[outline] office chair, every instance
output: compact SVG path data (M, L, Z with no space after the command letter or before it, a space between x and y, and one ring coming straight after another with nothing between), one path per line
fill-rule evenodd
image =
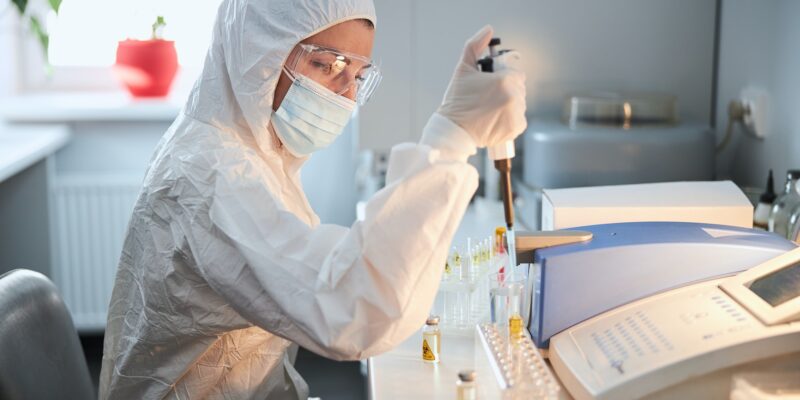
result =
M37 272L17 268L0 276L0 399L95 399L95 393L81 345L70 315L55 286L47 277Z

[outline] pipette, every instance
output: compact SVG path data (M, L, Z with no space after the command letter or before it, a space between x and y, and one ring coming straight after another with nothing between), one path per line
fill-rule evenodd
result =
M513 140L511 140L488 148L488 154L490 159L494 161L495 168L499 171L501 175L502 199L504 207L504 212L507 229L506 235L507 240L510 274L513 278L516 265L516 257L515 234L513 227L514 223L514 216L512 190L511 183L511 173L512 159L515 155L515 148ZM505 62L505 56L514 56L518 57L518 53L513 53L508 50L497 50L497 46L501 44L500 38L492 38L489 44L489 56L483 58L477 61L481 71L490 73L501 70L506 67Z

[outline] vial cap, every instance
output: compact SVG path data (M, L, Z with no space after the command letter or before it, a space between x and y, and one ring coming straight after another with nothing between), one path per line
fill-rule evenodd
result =
M476 372L473 370L463 370L458 373L458 375L459 379L464 382L471 382L475 381L476 377Z
M796 179L800 179L800 170L798 169L787 170L787 179L791 180Z
M440 320L439 316L432 315L428 317L428 318L426 321L426 325L438 325L440 321Z
M498 235L505 234L506 232L506 228L501 226L495 229L495 234Z

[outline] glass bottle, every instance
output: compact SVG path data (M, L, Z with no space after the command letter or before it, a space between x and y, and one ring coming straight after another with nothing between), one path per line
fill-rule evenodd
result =
M776 198L776 194L774 193L773 172L770 168L765 192L761 194L759 201L754 210L753 224L755 228L766 230L768 227L769 215L774 202Z
M458 373L458 380L456 383L457 400L477 400L477 393L475 381L476 379L476 373L472 370L465 370Z
M793 241L798 244L800 244L800 206L795 208L795 209L790 218L788 239Z
M787 180L785 186L784 193L779 196L775 201L771 210L768 223L769 231L774 232L784 237L789 237L789 224L792 213L797 206L800 205L800 195L798 191L797 183L800 178L800 170L789 170L787 173Z
M426 321L426 325L423 329L422 358L427 363L437 363L440 361L441 341L441 333L439 329L439 316L430 315Z

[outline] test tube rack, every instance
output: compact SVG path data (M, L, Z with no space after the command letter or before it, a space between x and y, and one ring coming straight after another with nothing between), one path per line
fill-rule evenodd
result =
M511 337L507 330L490 323L476 325L475 354L475 360L478 390L480 399L500 399L505 400L528 399L559 399L561 392L561 387L527 332L517 337Z

